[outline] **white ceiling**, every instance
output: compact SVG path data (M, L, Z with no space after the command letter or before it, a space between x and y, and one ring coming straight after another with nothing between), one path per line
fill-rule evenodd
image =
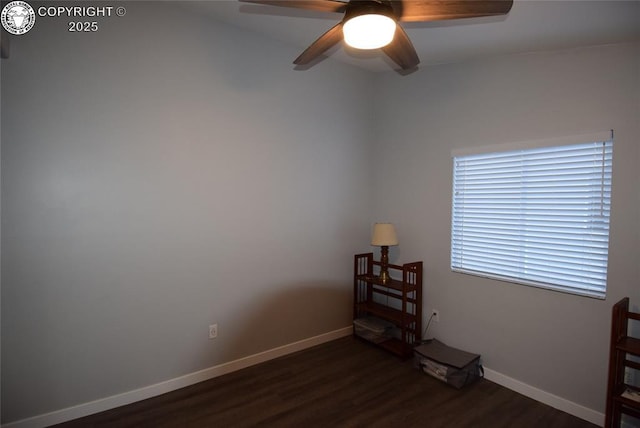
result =
M402 23L421 60L421 67L437 64L463 61L486 56L573 48L583 46L607 44L640 40L640 0L619 1L615 0L515 0L510 13L502 17L480 18L424 23ZM298 9L251 4L231 0L198 2L198 10L229 24L293 45L298 48L291 61L319 36L341 20L342 14L322 13ZM387 71L396 66L380 51L354 52L340 44L325 54L332 59L347 62L371 71Z

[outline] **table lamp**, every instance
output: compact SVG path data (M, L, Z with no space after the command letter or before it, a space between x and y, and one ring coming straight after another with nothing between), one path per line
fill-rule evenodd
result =
M372 234L371 245L381 247L381 254L380 263L381 261L380 275L379 275L381 282L385 283L390 280L388 269L388 247L398 245L398 241L394 226L390 223L375 223Z

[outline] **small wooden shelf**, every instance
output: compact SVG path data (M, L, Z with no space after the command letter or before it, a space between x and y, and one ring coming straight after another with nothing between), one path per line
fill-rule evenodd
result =
M640 387L625 383L625 370L629 369L640 370L640 363L629 359L628 356L640 357L640 339L628 335L628 325L631 320L640 320L640 313L629 312L629 298L624 298L613 306L612 315L611 340L610 348L609 371L605 424L606 428L620 427L622 420L622 415L625 414L640 419L640 401L632 400L621 395L627 390L640 391Z
M382 281L379 276L363 275L358 275L356 279L357 279L369 282L374 285L399 291L405 290L410 291L415 290L417 286L414 284L407 284L403 283L403 281L392 278L389 281L385 282Z
M415 316L411 314L404 313L400 310L389 307L384 305L371 302L362 302L357 305L359 310L373 315L378 316L389 321L397 325L401 324L405 320L414 320Z
M616 349L623 352L627 352L636 355L640 355L640 339L635 338L631 337L624 337L620 339L616 345Z
M395 335L375 344L380 347L402 357L408 357L412 355L413 346L421 341L422 293L422 262L417 262L400 265L388 264L387 267L392 278L385 282L375 275L374 270L382 264L378 261L373 260L373 253L354 255L354 294L353 319L374 316L392 323L396 328Z

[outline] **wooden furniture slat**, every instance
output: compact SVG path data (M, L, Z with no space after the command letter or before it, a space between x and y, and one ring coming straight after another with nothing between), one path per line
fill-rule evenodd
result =
M636 355L640 355L640 339L635 338L631 337L625 337L619 341L616 347L618 350Z

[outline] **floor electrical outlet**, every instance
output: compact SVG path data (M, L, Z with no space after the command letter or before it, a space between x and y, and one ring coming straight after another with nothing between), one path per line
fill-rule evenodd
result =
M217 324L211 324L213 325L209 325L209 339L213 339L217 337L218 333L218 328Z

